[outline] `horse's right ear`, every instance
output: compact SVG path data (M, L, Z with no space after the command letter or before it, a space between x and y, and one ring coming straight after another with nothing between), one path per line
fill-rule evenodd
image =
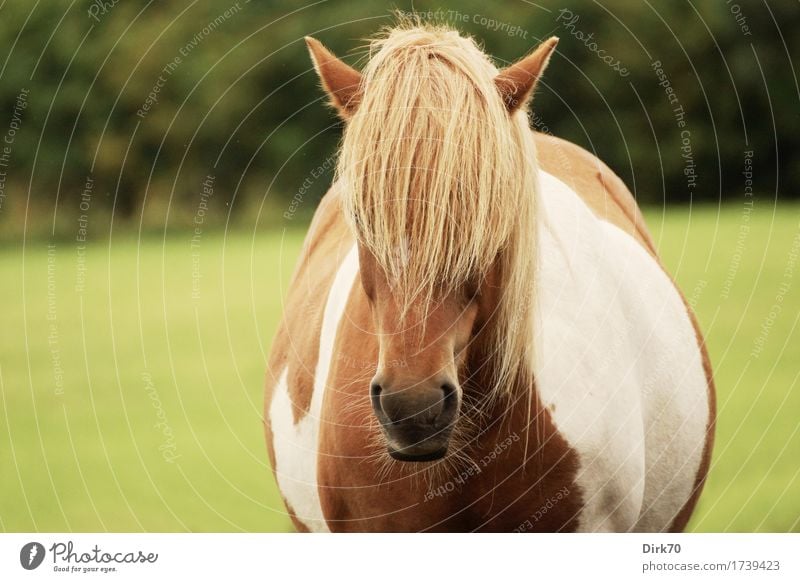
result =
M330 97L331 104L336 108L340 116L346 121L353 114L359 103L361 94L361 83L362 75L357 71L339 59L318 41L310 36L306 36L305 40L309 50L313 64L320 78L323 87Z
M512 113L525 106L540 79L559 40L557 37L552 37L539 45L531 54L500 71L495 78L495 84L505 103L508 111Z

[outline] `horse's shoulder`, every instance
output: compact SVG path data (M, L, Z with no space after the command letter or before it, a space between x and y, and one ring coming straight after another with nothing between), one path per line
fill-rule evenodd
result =
M286 369L288 389L296 419L302 416L309 407L319 348L325 303L339 267L352 247L352 238L342 216L340 198L333 186L319 203L309 228L287 292L283 298L284 314L276 336L269 364L268 388L275 384Z
M301 264L308 258L322 251L326 251L328 247L322 243L329 241L340 241L347 233L342 214L341 203L341 196L334 184L321 199L316 209L307 234L301 256Z
M620 178L599 158L578 145L552 135L535 132L536 142L540 169L554 176L572 188L596 216L617 226L635 239L653 256L657 255L653 242L635 198Z

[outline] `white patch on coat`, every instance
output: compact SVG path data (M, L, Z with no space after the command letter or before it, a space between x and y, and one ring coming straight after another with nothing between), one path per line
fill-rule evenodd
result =
M318 359L314 377L313 392L308 412L295 424L293 412L294 406L290 398L288 388L288 369L283 372L273 394L270 410L270 417L275 458L275 472L281 493L300 521L311 531L326 532L330 531L323 515L318 488L317 474L318 470L319 430L322 405L330 368L337 331L358 270L358 259L357 248L353 247L340 266L329 292L325 308L320 335Z
M577 452L580 464L576 480L585 504L578 521L579 531L665 530L692 493L704 448L708 418L707 382L693 325L677 290L658 264L630 234L596 216L572 189L552 175L540 171L539 268L537 272L536 374L538 391L545 405L555 405L553 420L560 433Z

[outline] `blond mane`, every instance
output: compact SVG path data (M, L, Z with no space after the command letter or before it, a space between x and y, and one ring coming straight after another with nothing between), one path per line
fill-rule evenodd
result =
M533 355L532 291L535 267L537 165L534 141L524 107L510 116L493 80L498 70L472 40L449 28L405 21L371 41L370 60L363 73L362 100L346 127L337 168L337 180L345 212L356 238L369 249L398 290L407 307L419 298L430 300L435 290L451 290L486 273L498 260L502 278L501 299L487 332L493 362L492 395L506 394L521 380L528 382Z

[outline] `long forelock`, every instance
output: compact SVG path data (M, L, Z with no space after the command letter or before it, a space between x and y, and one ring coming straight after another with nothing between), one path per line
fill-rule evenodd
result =
M503 276L503 296L497 310L493 345L496 361L495 391L507 389L526 365L531 363L533 330L529 320L532 278L534 273L536 161L533 140L524 110L510 117L493 82L497 69L471 39L462 37L452 30L415 23L390 30L372 43L371 58L364 71L362 102L346 127L337 170L337 181L347 216L358 240L371 252L407 306L422 299L430 300L435 293L452 291L473 278L481 278L499 259Z

